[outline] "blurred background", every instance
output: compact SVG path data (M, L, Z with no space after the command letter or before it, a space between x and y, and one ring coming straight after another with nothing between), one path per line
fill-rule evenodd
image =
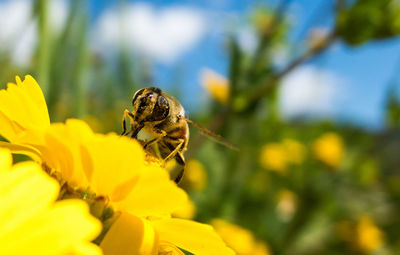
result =
M239 153L200 136L196 128L191 127L191 139L186 153L187 167L181 186L187 190L193 201L175 215L212 224L228 244L240 254L400 254L400 50L400 2L396 0L288 0L240 1L218 0L190 1L176 0L172 1L38 0L0 0L0 83L2 88L17 75L31 74L37 79L45 94L52 122L62 121L72 117L84 119L97 132L121 132L121 119L124 109L130 109L132 96L137 89L156 85L179 99L191 119L215 131L239 147Z

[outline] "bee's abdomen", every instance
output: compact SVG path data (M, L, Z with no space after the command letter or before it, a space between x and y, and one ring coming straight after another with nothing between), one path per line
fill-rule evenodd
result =
M185 138L186 136L187 130L188 129L183 126L180 126L173 128L170 130L166 130L167 136L171 138L175 138L179 139L180 138Z

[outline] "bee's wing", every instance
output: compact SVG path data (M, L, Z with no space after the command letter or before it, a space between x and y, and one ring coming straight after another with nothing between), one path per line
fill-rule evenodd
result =
M234 150L239 151L239 148L221 136L202 126L197 123L192 121L192 120L185 118L185 121L190 124L200 129L202 134L208 137L216 142L225 146L229 148Z

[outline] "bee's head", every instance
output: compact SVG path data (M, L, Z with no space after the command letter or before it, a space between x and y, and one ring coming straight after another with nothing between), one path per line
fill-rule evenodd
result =
M139 123L150 122L154 122L161 121L167 118L168 114L169 114L170 108L169 104L166 98L162 95L162 91L158 88L152 87L141 89L134 94L132 102L133 108L132 114L133 113L135 117L135 121Z

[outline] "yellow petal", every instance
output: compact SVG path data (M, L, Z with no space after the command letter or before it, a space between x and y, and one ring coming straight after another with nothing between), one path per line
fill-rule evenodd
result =
M68 119L65 124L59 123L52 124L46 133L45 137L46 145L43 151L43 158L50 167L59 171L62 177L71 184L84 189L88 184L88 179L82 165L81 158L81 153L80 151L82 143L93 138L94 135L91 129L83 121L72 119Z
M0 217L7 220L2 221L0 225L0 254L71 254L73 247L79 248L86 245L98 235L101 229L101 225L99 221L90 215L87 204L80 200L66 200L54 203L58 195L59 188L58 183L43 172L39 165L33 162L25 162L13 166L12 171L4 172L0 172ZM101 254L93 249L91 254Z
M44 131L50 124L47 107L42 91L34 79L30 76L26 76L25 80L22 83L18 77L17 80L17 84L9 83L7 90L0 90L0 134L11 141L18 142L14 140L19 135L21 131Z
M50 167L60 172L63 179L67 181L72 182L72 178L74 170L74 156L72 150L66 143L68 139L59 139L56 134L50 132L46 134L46 150L43 151L43 154L46 164ZM48 131L53 131L54 126L51 126L53 130Z
M15 121L9 118L3 113L2 113L0 109L0 135L7 139L9 141L17 141L17 138L25 129Z
M172 219L165 219L152 221L153 224L159 236L160 240L172 243L178 247L197 255L213 255L234 254L233 250L227 247L225 244L210 225L203 224L188 220L170 218Z
M0 176L0 196L2 199L0 206L0 218L7 219L0 226L0 233L4 233L9 231L25 221L27 219L39 213L52 203L57 197L59 188L57 183L43 172L38 165L32 162L24 162L14 166L12 172L4 173ZM29 191L35 191L30 193Z
M239 254L254 254L254 248L256 245L256 241L252 233L252 232L237 225L233 224L221 219L215 219L211 221L211 223L217 232L225 242L225 243Z
M9 150L4 148L0 148L0 173L3 172L9 171L10 167L11 169L12 162L12 158L11 154Z
M143 149L139 143L132 139L118 136L113 133L108 135L96 135L93 139L82 145L81 154L83 164L92 188L97 194L108 196L113 202L117 202L125 198L131 190L139 175L143 170L145 166L145 157Z
M102 254L101 248L98 246L92 243L86 242L82 242L82 243L75 245L71 248L71 250L64 254L67 255L73 255L71 254L78 255L97 255Z
M15 228L4 238L1 239L0 254L10 254L2 251L7 251L11 250L18 254L58 254L62 251L69 251L76 244L80 244L83 240L88 242L97 236L101 229L101 225L99 221L90 215L87 205L81 200L64 200L56 203L47 211L30 219L22 225Z
M68 129L68 133L72 136L74 140L79 141L85 141L92 138L94 135L94 133L87 123L81 120L77 119L67 119L65 124Z
M49 126L50 122L47 105L42 91L40 87L36 81L32 76L28 75L26 75L24 80L21 85L22 89L24 89L30 97L35 104L37 108L39 115L41 119L40 122L44 124Z
M11 153L16 154L20 154L25 155L29 157L35 161L41 163L41 155L40 151L33 147L28 145L17 144L5 142L0 141L0 148L7 148Z
M184 255L184 253L178 248L174 245L168 242L164 241L160 241L159 244L158 248L159 250L158 255Z
M105 236L100 245L100 246L103 251L104 255L112 255L116 254L121 255L154 255L158 253L157 251L158 239L152 225L147 221L130 214L123 212L113 224Z
M138 216L146 217L147 216L159 216L169 214L176 210L178 208L184 205L187 200L187 196L185 192L177 186L174 182L170 180L168 173L165 169L155 166L147 166L138 181L134 186L130 194L126 199L115 205L115 207L129 212Z
M186 219L193 219L196 213L196 207L194 203L190 200L188 199L184 204L183 206L177 208L172 214L173 217L181 218Z

